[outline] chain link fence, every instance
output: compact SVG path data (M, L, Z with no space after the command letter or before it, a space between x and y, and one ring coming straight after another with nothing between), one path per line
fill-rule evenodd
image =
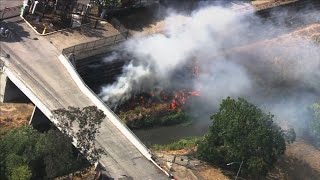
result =
M101 39L86 43L79 44L68 48L63 49L62 52L65 56L70 56L68 55L72 54L75 56L80 53L88 51L97 49L97 48L114 46L114 45L124 41L128 38L128 31L124 32L122 32L119 34L113 36L107 37Z

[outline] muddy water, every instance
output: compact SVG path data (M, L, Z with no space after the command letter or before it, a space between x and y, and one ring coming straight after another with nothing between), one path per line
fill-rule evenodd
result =
M145 145L149 146L153 144L165 144L173 142L182 138L190 137L195 136L201 136L207 133L209 127L210 121L205 121L207 122L194 122L190 124L186 125L182 125L172 126L153 128L152 129L138 130L134 130L133 132L142 140Z

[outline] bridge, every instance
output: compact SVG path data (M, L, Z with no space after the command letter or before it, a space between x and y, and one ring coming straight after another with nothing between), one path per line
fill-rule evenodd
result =
M28 37L24 37L22 33L16 32L14 39L18 41L1 42L1 60L5 62L0 76L2 86L0 95L3 102L8 102L17 96L22 93L36 105L35 113L41 111L51 122L56 123L58 122L52 118L52 111L61 108L66 108L69 106L77 107L96 106L106 114L106 117L101 124L100 133L97 135L96 142L100 148L104 149L107 155L103 155L100 160L100 164L105 168L109 176L115 179L137 179L142 180L153 179L157 180L168 179L168 175L153 161L152 156L148 149L144 145L96 95L86 86L68 59L60 53L53 44L43 37L37 35L29 28L25 22L19 23L22 28L29 33ZM6 56L8 53L10 57Z

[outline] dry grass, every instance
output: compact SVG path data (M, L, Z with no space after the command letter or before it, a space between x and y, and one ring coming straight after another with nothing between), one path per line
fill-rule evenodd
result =
M224 174L221 169L207 165L204 165L199 168L197 168L198 171L201 176L204 180L229 180L230 178L225 175Z
M299 139L292 144L288 145L286 152L284 157L280 159L276 166L274 170L269 173L268 178L269 180L274 179L290 179L288 180L295 179L319 179L320 175L320 150L317 149L303 140Z
M256 10L260 10L269 8L278 6L288 4L296 1L298 0L254 0L256 1L252 1L252 5Z
M132 33L135 37L139 37L148 36L154 34L166 34L166 31L168 27L171 23L178 24L179 26L183 26L187 21L187 20L191 18L186 16L180 15L176 15L178 16L168 17L164 20L159 21L149 26L144 27L143 26L142 31L131 31Z
M30 118L34 107L32 104L28 104L10 103L1 103L0 106L0 136L13 129L21 126L24 125L28 124Z

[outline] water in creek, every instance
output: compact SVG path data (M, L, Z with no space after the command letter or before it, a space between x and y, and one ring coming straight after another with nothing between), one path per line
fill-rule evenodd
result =
M140 139L145 145L149 146L153 144L165 144L173 142L178 140L182 138L197 136L201 136L207 133L209 126L210 122L209 120L205 122L200 122L196 121L187 125L182 125L170 126L153 128L149 129L133 130L133 131Z

